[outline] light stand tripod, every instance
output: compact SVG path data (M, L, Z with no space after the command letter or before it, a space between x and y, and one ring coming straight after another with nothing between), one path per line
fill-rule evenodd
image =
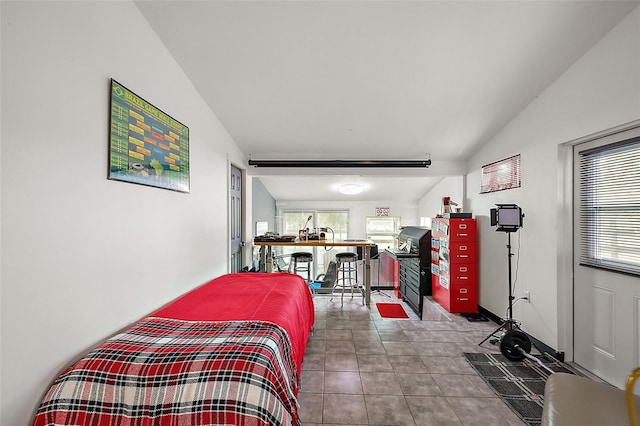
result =
M376 290L373 290L371 294L378 294L384 296L391 299L391 295L388 294L383 292L380 288L380 253L378 253L371 257L371 260L376 259L378 259L377 274L376 284L377 284Z
M553 373L540 359L530 355L532 345L529 336L520 329L518 322L513 319L513 303L514 299L512 285L512 276L511 259L513 255L511 251L511 233L515 232L522 227L522 220L524 216L520 207L514 204L497 204L497 209L491 209L491 226L497 225L497 231L507 232L508 238L507 248L508 262L508 291L508 318L504 320L502 324L478 344L481 345L490 338L495 337L491 341L492 344L500 343L500 351L509 361L521 361L525 358L536 363L550 372ZM495 334L502 330L503 332L499 338Z
M481 345L491 337L495 338L489 342L496 344L499 340L501 353L510 361L521 361L525 358L537 364L553 375L554 371L544 364L540 359L530 355L532 345L529 336L521 330L516 320L513 319L512 309L514 297L512 293L511 257L514 255L511 251L511 233L517 230L498 229L507 232L508 236L508 245L507 243L509 266L508 272L509 282L509 293L508 318L496 329L478 344ZM496 335L500 330L504 330L499 339Z
M508 229L504 230L508 236L507 250L508 262L508 282L509 286L508 303L508 318L504 320L502 324L480 342L479 345L481 345L491 337L496 337L495 341L490 342L493 343L497 343L498 339L495 334L502 330L505 330L505 334L514 331L514 330L519 331L519 325L513 318L513 303L514 297L512 293L512 272L511 259L513 255L511 251L511 233L517 231L517 229L512 230ZM529 351L531 346L529 339L526 337L528 343ZM520 331L518 334L527 335ZM526 346L520 345L524 348Z

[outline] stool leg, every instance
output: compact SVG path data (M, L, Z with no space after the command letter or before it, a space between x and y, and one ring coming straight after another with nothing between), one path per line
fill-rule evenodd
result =
M352 276L352 268L351 266L352 262L349 262L348 264L349 270L348 268L349 274L349 282L351 289L351 297L353 300L354 294L354 284Z
M357 269L357 262L355 261L351 264L353 265L354 283L354 293L358 288Z
M344 263L342 262L340 262L339 266L339 270L342 276L341 281L342 279L341 292L341 308L343 305L344 296L345 288L345 276Z
M339 279L339 264L337 264L336 267L336 279L334 284L332 288L331 294L330 301L333 301L334 292L337 287L338 287Z
M347 287L350 287L351 297L353 299L355 293L355 289L358 288L357 279L357 270L351 265L355 262L349 259L345 260L338 260L337 263L336 282L333 287L330 300L333 300L333 296L336 289L340 287L341 295L341 306L344 306L344 296Z
M357 261L354 261L353 264L354 283L354 294L357 289L358 291L358 287L357 268Z
M345 284L344 286L345 278L344 263L341 263L342 281L341 301L341 306L343 306L343 301L345 289Z

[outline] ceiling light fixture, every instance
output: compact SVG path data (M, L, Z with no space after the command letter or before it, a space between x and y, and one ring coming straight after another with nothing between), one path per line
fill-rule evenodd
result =
M423 160L253 160L249 159L247 163L251 166L260 167L266 167L317 168L428 168L431 164L431 159Z
M360 184L356 184L352 183L353 184L346 184L341 186L338 190L341 193L347 195L354 195L363 192L363 188Z

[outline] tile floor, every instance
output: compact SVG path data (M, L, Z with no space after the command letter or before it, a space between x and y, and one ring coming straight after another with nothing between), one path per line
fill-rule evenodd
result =
M402 302L392 296L391 290L379 294L373 293L370 307L363 306L360 298L345 297L343 308L338 297L331 301L329 295L316 295L314 299L316 319L314 332L309 341L302 368L299 398L301 419L305 426L320 424L363 425L525 425L492 391L468 364L462 354L466 352L486 352L499 353L499 348L486 342L481 346L477 345L498 326L492 322L470 322L460 315L450 314L427 297L422 321L403 303L409 319L383 319L375 307L376 302Z

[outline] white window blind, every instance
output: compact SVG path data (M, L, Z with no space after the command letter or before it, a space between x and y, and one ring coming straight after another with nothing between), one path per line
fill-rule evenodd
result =
M482 166L481 183L481 188L480 193L486 193L521 187L521 180L520 163L521 165L520 155L518 155L502 160L486 165Z
M579 165L580 193L579 202L580 238L580 264L607 269L640 276L640 138L634 138L626 141L585 151L579 153Z

